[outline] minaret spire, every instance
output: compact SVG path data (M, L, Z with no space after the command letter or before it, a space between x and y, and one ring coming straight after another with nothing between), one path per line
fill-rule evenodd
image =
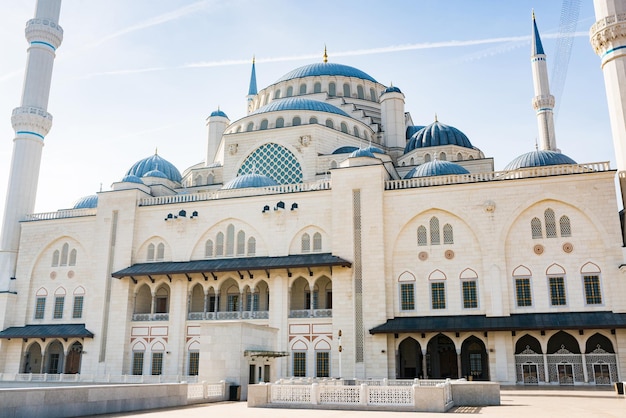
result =
M37 0L35 17L27 22L25 32L29 44L21 105L13 111L11 120L15 134L13 150L0 244L0 293L12 289L11 280L15 278L20 235L19 221L26 215L34 211L35 201L44 139L52 125L52 116L47 111L53 65L56 50L62 42L63 30L58 24L61 4L61 0Z
M540 150L548 150L557 151L554 127L553 112L555 101L554 96L550 95L546 58L541 41L535 18L534 9L532 15L533 32L532 36L531 55L531 62L533 77L534 92L535 96L532 103L537 115L539 134Z
M257 87L256 77L255 62L255 56L253 56L251 74L249 89L247 97L248 109L248 113L252 112L255 109L252 109L254 97L258 94Z

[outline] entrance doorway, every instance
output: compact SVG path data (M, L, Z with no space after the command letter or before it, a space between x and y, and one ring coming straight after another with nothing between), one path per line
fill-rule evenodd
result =
M423 357L420 344L414 339L409 337L401 342L398 348L398 359L397 378L404 379L423 378L423 374L422 365Z
M427 348L428 357L427 358L427 365L428 377L435 378L458 378L458 367L456 349L452 340L448 337L442 334L438 334L429 341Z
M559 384L564 385L574 385L574 379L573 368L572 364L558 364L557 367Z
M522 366L523 384L538 385L538 369L537 364L523 364Z
M71 347L66 358L65 371L66 374L78 374L80 371L80 367L82 351L82 344L76 341Z

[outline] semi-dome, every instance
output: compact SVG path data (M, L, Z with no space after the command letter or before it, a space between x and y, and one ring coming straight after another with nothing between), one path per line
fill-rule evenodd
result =
M448 145L455 145L467 148L473 149L473 146L465 134L456 128L455 128L436 121L430 125L424 127L414 134L412 135L405 148L405 154L415 149L437 146Z
M364 149L367 150L373 153L384 154L386 153L381 149L377 147L373 146L369 146Z
M366 80L377 83L375 79L366 73L356 68L342 64L325 62L327 63L318 63L306 65L293 70L286 74L276 81L276 83L298 78L317 76L337 76L352 77Z
M338 154L351 153L359 149L358 147L352 146L343 146L339 148L338 148L331 153L334 154Z
M349 158L363 157L376 158L374 154L370 149L366 148L367 149L358 149L354 151L350 154Z
M156 153L153 155L137 162L127 171L126 175L134 175L138 177L144 177L149 171L157 170L164 174L166 178L174 182L180 183L182 179L181 174L175 166Z
M346 117L350 117L346 112L328 103L299 97L289 97L291 98L278 99L273 101L266 105L261 107L250 114L253 115L271 112L297 110L315 111L336 114Z
M447 161L439 160L434 160L423 164L410 170L404 178L406 179L424 177L448 175L454 175L469 174L468 170L458 164Z
M249 173L238 176L226 183L221 189L238 189L249 188L262 187L275 186L279 184L276 181L269 177L261 174L253 173Z
M538 167L554 165L571 164L577 164L575 161L566 155L561 153L549 150L534 150L536 151L529 152L519 156L512 161L505 167L505 171L531 167Z
M94 194L94 195L85 196L79 199L74 203L73 208L73 209L77 209L96 208L98 203L98 196Z
M219 109L218 109L214 111L210 114L210 117L218 116L221 117L228 118L228 117L224 112Z
M156 170L152 170L144 174L143 177L163 178L167 179L168 178L167 175L159 170L155 169Z
M132 183L143 184L143 181L138 177L132 174L127 174L129 175L125 175L122 179L121 182L127 182Z

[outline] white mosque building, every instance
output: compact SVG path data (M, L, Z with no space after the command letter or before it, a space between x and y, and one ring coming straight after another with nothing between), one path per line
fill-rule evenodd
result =
M73 209L33 215L42 144L52 122L47 105L53 58L64 34L59 23L60 0L39 0L35 18L29 21L25 33L30 44L22 104L12 113L15 141L0 251L0 374L163 375L242 384L273 380L283 377L432 378L466 378L511 384L602 385L626 379L626 302L625 261L615 182L616 172L607 162L576 162L557 149L544 51L534 18L531 63L540 140L538 148L518 157L502 171L494 171L493 160L460 130L437 120L413 122L399 87L383 85L365 71L327 60L297 68L258 91L253 62L246 115L232 121L222 109L209 114L205 161L181 171L157 153L133 164L109 190L79 200ZM596 0L597 22L592 29L592 43L601 56L609 94L619 95L618 80L625 81L626 35L619 26L626 18L625 1ZM621 99L610 102L617 154L626 142ZM626 168L626 157L618 154L618 173Z

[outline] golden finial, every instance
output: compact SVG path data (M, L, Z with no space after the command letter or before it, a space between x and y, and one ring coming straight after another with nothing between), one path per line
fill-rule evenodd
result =
M252 65L253 64L254 66L255 62L255 55L253 55Z
M326 63L328 62L328 58L326 44L324 48L323 62Z

